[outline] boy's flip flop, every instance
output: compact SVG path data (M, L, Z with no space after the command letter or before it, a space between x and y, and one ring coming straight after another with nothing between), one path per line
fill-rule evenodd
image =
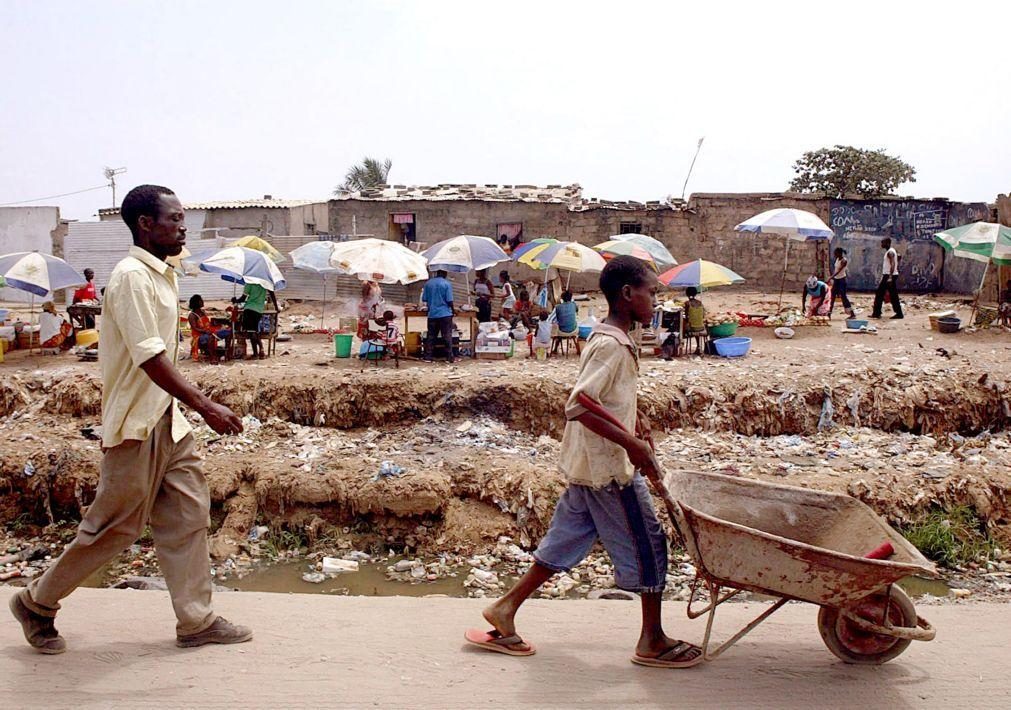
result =
M660 668L689 668L704 662L704 655L699 647L687 642L681 642L657 657L645 657L638 654L631 658L631 662L639 665ZM693 658L689 657L684 660L676 660L685 656L692 650L698 651L698 655Z
M468 629L465 633L465 640L469 643L484 649L512 656L528 656L536 654L536 650L532 645L526 644L530 647L525 650L520 650L509 647L525 643L521 637L515 634L510 636L503 636L496 630L486 632L478 629Z

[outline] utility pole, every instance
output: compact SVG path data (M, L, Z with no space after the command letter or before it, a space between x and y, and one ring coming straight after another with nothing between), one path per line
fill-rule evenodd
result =
M116 191L115 176L126 172L128 168L124 167L115 168L105 167L104 170L104 175L110 182L110 186L112 190L112 207L116 209Z
M681 199L683 202L686 190L686 189L690 176L704 140L704 136L698 140L697 149L690 166L683 188L681 196Z

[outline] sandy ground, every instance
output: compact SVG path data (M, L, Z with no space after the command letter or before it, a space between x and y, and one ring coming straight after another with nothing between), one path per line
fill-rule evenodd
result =
M254 641L236 646L181 650L174 647L172 611L165 593L84 589L66 600L59 626L71 648L63 656L43 657L25 646L19 628L4 609L0 617L0 698L5 708L275 708L279 707L500 708L633 707L868 708L999 708L1011 705L1006 669L1011 657L1005 640L1011 612L1007 605L964 604L926 609L939 634L932 643L913 643L902 656L881 667L848 666L831 655L821 642L815 624L816 609L809 605L788 605L717 661L688 671L645 669L628 662L638 628L638 605L630 602L530 602L520 616L522 629L539 650L533 658L512 658L463 647L463 630L480 622L478 600L338 597L247 593L217 595L217 608L225 617L254 626ZM702 635L703 621L687 622L681 604L671 604L665 610L668 632L694 639ZM760 603L727 606L718 619L718 639L761 610ZM13 590L0 588L3 607Z

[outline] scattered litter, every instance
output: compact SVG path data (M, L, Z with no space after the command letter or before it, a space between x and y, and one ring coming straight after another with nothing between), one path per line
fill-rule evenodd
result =
M378 472L372 477L371 481L377 481L383 478L397 477L403 474L406 470L405 468L387 460L382 461Z
M326 575L321 572L309 572L302 575L302 580L309 583L315 584L319 584L323 583L326 579Z

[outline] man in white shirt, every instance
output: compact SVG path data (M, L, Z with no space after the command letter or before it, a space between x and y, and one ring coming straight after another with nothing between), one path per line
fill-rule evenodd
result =
M210 496L190 425L178 408L179 400L198 413L217 434L241 433L243 423L228 407L214 402L180 375L175 365L179 343L178 290L175 273L165 260L182 252L186 234L182 204L170 189L152 185L136 187L123 199L121 214L132 233L134 245L110 275L103 307L103 328L99 346L103 385L102 417L104 454L95 498L82 519L77 535L51 567L10 601L10 610L21 624L27 641L38 653L61 654L67 646L53 624L62 599L139 537L148 523L177 618L177 645L181 647L249 641L253 631L214 615L207 537Z
M883 304L886 292L889 296L894 313L891 319L903 319L903 314L897 287L897 282L899 266L899 258L890 238L886 238L881 241L881 246L885 251L882 267L882 277L876 292L871 318L881 318Z

